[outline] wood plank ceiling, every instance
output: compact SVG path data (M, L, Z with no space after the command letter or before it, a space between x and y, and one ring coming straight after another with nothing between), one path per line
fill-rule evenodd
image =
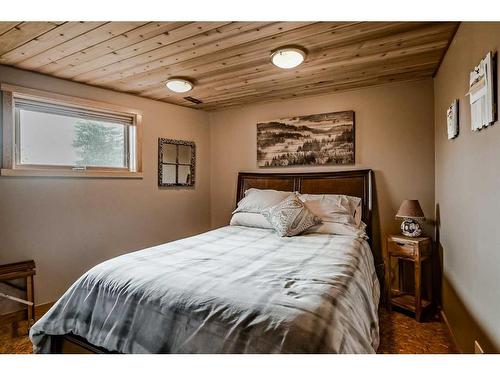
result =
M273 101L301 96L321 94L396 81L408 81L433 76L458 26L457 22L0 22L0 63L71 80L195 108L214 110L251 103ZM297 45L308 51L305 62L297 68L283 71L270 63L270 52L284 45ZM175 76L185 77L195 82L195 88L186 94L175 94L165 88L165 80ZM185 99L186 95L201 100L202 104L195 104Z

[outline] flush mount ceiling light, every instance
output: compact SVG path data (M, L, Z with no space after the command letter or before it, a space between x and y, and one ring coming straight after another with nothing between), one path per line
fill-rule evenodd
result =
M185 79L179 78L172 78L168 80L167 79L166 86L167 88L172 91L178 93L184 93L189 91L194 87L193 83Z
M274 65L280 68L285 69L290 69L298 66L305 60L306 54L304 50L294 47L283 47L278 49L271 54L271 60Z

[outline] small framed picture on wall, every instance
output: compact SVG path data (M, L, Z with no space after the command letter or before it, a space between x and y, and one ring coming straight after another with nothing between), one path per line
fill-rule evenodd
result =
M459 132L458 111L458 100L454 100L447 110L447 127L448 139L452 139L457 137Z

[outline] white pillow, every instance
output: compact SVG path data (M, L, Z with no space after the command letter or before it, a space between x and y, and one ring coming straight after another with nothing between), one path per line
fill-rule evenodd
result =
M351 225L347 224L328 222L324 222L321 224L310 227L302 234L309 234L313 233L326 234L342 235L358 237L368 239L368 237L365 231L367 225L362 222L359 228Z
M359 228L361 222L362 206L361 202L362 202L361 198L343 195L327 194L301 194L300 197L307 207L311 211L325 222L333 222L354 225Z
M358 197L346 196L350 203L352 211L353 210L354 210L354 214L355 222L357 226L360 226L362 222L362 199Z
M261 211L267 208L275 205L279 203L292 194L292 192L279 191L275 190L264 190L253 188L249 188L251 189L246 190L244 194L245 196L238 202L238 206L233 212L233 214L239 212L261 213Z
M269 229L273 229L272 226L266 218L262 214L258 213L240 212L236 212L232 217L230 223L231 226L242 226L258 228Z

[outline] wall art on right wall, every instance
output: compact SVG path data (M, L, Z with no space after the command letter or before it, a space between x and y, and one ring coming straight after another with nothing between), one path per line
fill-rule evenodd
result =
M448 139L453 139L457 137L459 133L458 109L458 100L455 99L449 107L448 106L447 113L447 125Z
M471 113L471 130L476 131L493 124L496 120L496 114L497 110L495 94L496 73L495 54L490 51L470 73L469 82L469 90L468 94L470 99Z

